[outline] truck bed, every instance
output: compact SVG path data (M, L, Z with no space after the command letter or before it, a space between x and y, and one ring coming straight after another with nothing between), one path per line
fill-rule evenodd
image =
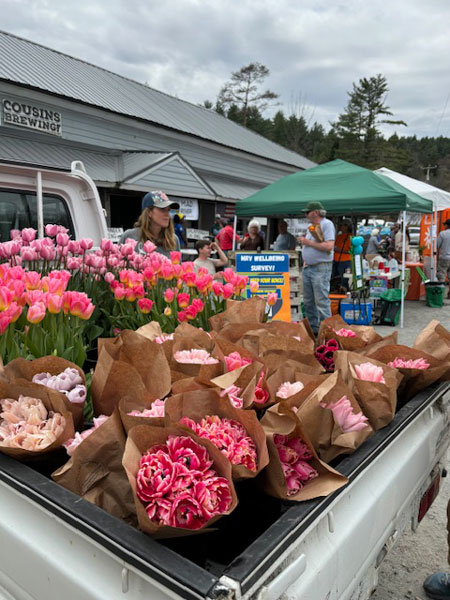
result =
M2 542L2 556L0 562L0 598L61 600L82 599L114 600L126 594L131 599L200 598L218 599L252 597L259 593L261 598L277 598L277 582L283 587L294 585L303 572L306 581L310 577L301 543L312 533L320 521L329 529L323 536L323 559L329 553L330 566L334 560L332 534L339 540L341 550L345 549L345 530L339 527L339 512L351 507L357 527L357 512L351 503L367 484L363 481L373 463L373 482L376 478L375 463L385 460L385 467L389 469L389 459L406 470L412 457L419 466L423 481L416 473L417 489L410 489L414 482L405 483L408 498L398 498L398 507L411 499L426 483L434 461L438 461L448 446L448 413L437 406L448 402L450 382L430 387L419 394L399 410L391 424L376 433L351 455L338 458L332 464L351 480L349 484L328 497L300 503L281 501L258 492L256 480L237 483L240 504L232 514L218 521L216 531L187 537L157 541L54 483L48 475L59 464L49 463L40 466L20 463L0 453L0 530ZM373 551L379 553L386 541L378 532ZM314 598L343 598L343 594L326 596L319 593ZM350 598L351 588L343 581L339 589L347 589ZM385 539L391 534L388 527L383 526ZM384 500L375 493L373 501L379 503ZM393 455L405 456L403 465ZM429 432L422 424L423 419L429 422ZM54 460L64 462L65 458L61 455ZM423 431L422 442L418 434Z

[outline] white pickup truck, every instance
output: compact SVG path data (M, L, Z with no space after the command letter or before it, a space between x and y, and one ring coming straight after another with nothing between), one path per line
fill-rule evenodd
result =
M391 423L377 432L352 455L338 459L334 465L350 479L349 484L328 497L300 503L285 502L254 492L254 481L238 482L239 505L232 514L218 521L216 531L187 537L157 541L54 483L48 476L65 458L57 455L53 463L26 465L0 454L0 600L158 600L179 599L232 600L367 600L377 585L378 566L405 528L416 527L438 492L450 439L450 382L429 387L400 409ZM92 224L82 222L92 218L99 233L104 226L104 218L97 196L83 170L74 168L71 174L42 171L43 193L62 197L69 207L75 235L94 237ZM0 194L6 189L13 194L14 178L18 176L16 190L26 195L32 192L37 177L29 171L29 187L11 165L0 165Z

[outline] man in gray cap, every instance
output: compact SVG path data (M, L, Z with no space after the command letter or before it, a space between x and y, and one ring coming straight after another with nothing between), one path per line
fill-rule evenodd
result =
M444 223L444 230L439 233L437 240L437 247L439 255L437 266L437 277L440 282L445 282L448 274L450 279L450 219L447 219ZM450 288L448 295L450 299Z
M330 283L333 261L333 251L335 240L335 228L332 222L325 218L326 212L321 202L310 202L303 211L311 224L308 229L306 235L297 238L302 247L303 265L303 296L306 315L313 331L317 335L321 321L331 316L331 311L329 297Z

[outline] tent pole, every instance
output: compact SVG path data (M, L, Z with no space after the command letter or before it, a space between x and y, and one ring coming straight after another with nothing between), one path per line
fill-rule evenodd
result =
M233 232L233 237L232 250L235 251L236 249L236 241L237 223L237 216L235 213L234 217Z
M436 263L437 249L437 236L438 230L437 221L438 217L436 204L434 204L433 210L431 230L431 280L434 281L436 280L436 273L437 267Z
M404 302L405 280L405 270L406 248L406 211L403 211L402 236L402 263L401 286L401 307L400 324L400 328L403 329L404 327Z

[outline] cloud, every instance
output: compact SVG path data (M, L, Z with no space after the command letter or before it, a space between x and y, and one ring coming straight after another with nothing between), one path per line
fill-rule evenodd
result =
M447 94L450 90L450 38L447 32L450 15L450 4L445 0L398 0L390 4L383 0L341 0L334 4L326 0L304 0L300 3L289 0L242 0L231 2L224 0L167 0L163 3L128 0L98 0L94 3L70 0L0 0L4 30L48 46L195 103L215 99L221 87L233 71L257 59L272 70L266 86L279 93L283 109L288 111L292 97L301 96L309 112L314 112L314 118L326 126L344 109L353 82L380 73L387 77L390 89L387 101L396 118L407 120L409 127L397 133L420 136L450 133L450 104L441 120Z

